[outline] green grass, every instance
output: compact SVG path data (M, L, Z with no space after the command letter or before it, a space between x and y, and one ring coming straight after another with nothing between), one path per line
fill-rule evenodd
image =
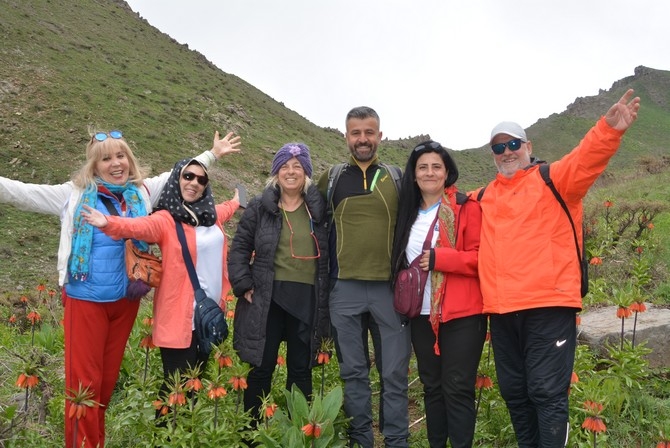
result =
M317 177L332 163L346 159L348 153L340 130L319 127L239 78L218 69L202 55L168 37L129 10L125 2L113 0L0 0L0 32L4 38L0 51L0 176L35 183L54 184L64 182L83 162L89 127L122 129L140 160L156 173L169 169L177 159L194 155L210 147L214 131L234 131L243 137L243 153L226 157L211 173L217 197L228 198L235 182L244 182L252 195L261 191L275 150L288 141L304 141L312 150ZM585 133L626 88L633 87L643 100L639 119L625 136L621 149L587 197L587 213L596 212L606 198L620 204L654 200L668 207L670 195L670 71L639 69L635 76L616 82L612 88L595 96L576 100L569 110L540 119L527 130L537 156L552 162L576 146ZM59 217L25 213L0 203L0 347L0 363L9 374L0 379L0 419L17 392L14 383L21 361L14 353L29 355L27 332L3 324L21 307L17 299L22 295L35 295L35 286L41 283L56 288L56 257L59 229ZM653 423L668 414L669 397L667 372L652 372L642 391L628 394L622 411L627 419L609 413L608 427L613 428L598 442L611 446L649 444L658 429ZM59 311L54 308L50 324L41 328L37 340L43 351L48 392L46 422L23 421L27 428L18 446L62 446L62 390ZM137 350L137 328L129 347L120 385L122 391L110 412L109 427L112 432L110 446L127 446L127 441L144 437L144 429L153 426L151 404L137 399L150 396L152 391L133 388L143 353ZM648 292L657 304L670 304L670 281L666 270L670 262L670 214L665 210L654 219L653 252L649 254L654 276ZM513 446L513 433L500 398L494 390L485 392L486 401L479 413L487 417L477 423L480 446ZM481 186L494 177L495 170L488 147L452 152L461 173L459 185L465 191ZM408 152L421 140L429 138L430 128L417 137L381 143L380 154L384 160L404 167ZM420 393L412 388L413 416L421 413ZM424 429L418 424L413 440L419 447ZM575 400L574 427L579 429L579 402ZM574 446L588 446L584 434L577 436ZM157 375L157 353L153 353L152 375ZM235 221L226 224L226 233L234 234ZM126 430L129 417L136 417L136 425ZM596 371L596 366L585 362L584 371ZM610 276L607 284L614 285L622 278ZM334 367L328 373L329 381L338 376ZM475 94L478 86L466 86Z

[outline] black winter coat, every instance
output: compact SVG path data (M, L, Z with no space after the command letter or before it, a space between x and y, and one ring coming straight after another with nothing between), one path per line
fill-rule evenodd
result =
M234 294L238 298L235 311L234 324L233 346L241 360L257 367L261 364L265 344L267 319L272 296L274 277L274 260L283 221L281 212L278 206L279 192L277 188L269 187L250 201L240 220L234 236L228 258L228 271ZM330 324L328 308L329 281L328 274L328 233L325 225L327 217L325 202L314 183L308 189L304 199L314 221L314 231L320 247L320 257L314 261L317 263L317 276L315 280L316 304L312 323L311 366L316 365L316 360L322 339L330 336ZM254 289L253 303L248 303L243 294L250 289Z

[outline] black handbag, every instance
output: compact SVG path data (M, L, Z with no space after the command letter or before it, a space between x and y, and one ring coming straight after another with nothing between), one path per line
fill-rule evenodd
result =
M439 215L436 216L430 227L423 245L423 249L421 253L412 261L408 267L399 271L396 277L394 285L394 307L397 312L406 316L411 319L420 315L422 306L425 286L430 271L424 271L419 266L419 262L423 254L424 250L430 249L432 240L433 231Z
M203 289L201 289L188 248L182 224L181 222L175 221L178 238L181 244L184 261L189 274L190 279L194 289L196 303L194 313L194 320L195 332L197 340L198 351L203 354L208 356L211 352L213 346L218 345L225 340L228 335L228 325L223 311L219 306L218 302L208 297Z

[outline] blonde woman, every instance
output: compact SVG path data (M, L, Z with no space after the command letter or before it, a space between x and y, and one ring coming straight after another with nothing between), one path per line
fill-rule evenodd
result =
M70 181L59 185L36 185L0 177L0 202L13 205L22 210L61 216L61 227L58 261L59 282L65 309L64 318L65 350L65 385L67 393L86 387L92 394L92 399L101 405L90 409L78 422L76 447L105 447L105 415L118 375L125 347L139 308L139 300L128 297L129 280L126 275L124 242L112 239L85 221L81 213L85 204L109 215L102 198L108 198L121 216L146 216L156 204L170 173L144 179L141 167L120 131L114 130L107 132L94 132L86 146L86 162ZM221 139L216 132L212 149L196 157L207 167L224 154L239 151L239 138L230 133ZM73 446L74 433L72 419L68 418L70 400L66 400L65 411L66 446Z

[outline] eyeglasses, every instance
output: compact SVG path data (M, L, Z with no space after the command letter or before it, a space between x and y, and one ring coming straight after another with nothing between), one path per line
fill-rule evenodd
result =
M309 218L310 226L310 235L313 239L316 250L316 255L310 256L299 256L294 254L293 244L293 240L294 232L285 210L282 207L282 210L290 232L289 242L291 257L295 259L306 260L316 259L320 258L320 249L319 244L314 232L314 225L313 221L312 216L307 206L305 206Z
M517 151L521 146L523 142L518 137L514 139L508 141L508 142L491 145L491 148L494 154L498 155L502 155L505 151L506 148L508 148L512 151Z
M437 149L441 148L441 147L440 143L436 142L429 142L429 143L417 145L414 149L414 151L417 152L429 149L437 150Z
M113 130L108 133L102 132L98 132L94 134L94 139L100 142L101 142L105 141L108 137L108 136L114 139L120 139L124 136L120 130Z
M207 186L208 184L208 176L198 175L192 172L186 171L182 173L182 179L188 182L193 181L191 180L197 179L198 184L202 186Z

